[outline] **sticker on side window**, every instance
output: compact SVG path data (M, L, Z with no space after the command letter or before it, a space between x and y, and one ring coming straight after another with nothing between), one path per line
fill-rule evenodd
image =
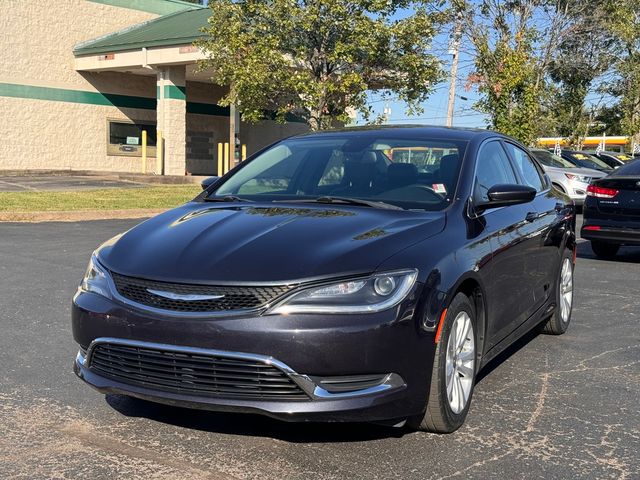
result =
M433 186L432 187L435 192L438 193L446 194L446 186L443 184L439 183L435 183L431 185Z

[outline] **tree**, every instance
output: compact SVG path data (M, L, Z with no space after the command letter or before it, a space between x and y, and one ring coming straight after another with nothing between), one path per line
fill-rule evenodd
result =
M623 133L633 138L633 143L640 144L640 10L636 0L620 0L609 2L609 26L615 35L619 45L618 59L614 67L615 77L608 91L619 98L619 108L621 116L621 125Z
M608 16L607 7L607 0L561 0L556 2L555 17L563 19L561 32L555 47L550 53L547 71L550 83L555 85L555 94L549 98L556 123L555 134L575 140L590 127L591 115L587 112L586 103L587 95L592 91L595 81L609 69L613 53L614 39L612 34L606 26Z
M350 111L359 111L369 120L372 108L367 105L366 91L373 90L387 92L406 102L411 113L421 111L420 105L442 78L440 63L429 51L432 38L444 16L424 0L210 0L211 13L207 37L198 44L207 54L200 68L213 70L213 83L229 87L229 92L218 102L223 105L235 104L242 113L243 121L256 122L269 116L269 111L274 112L277 120L282 121L290 114L303 118L313 130L324 129L348 120ZM397 14L411 10L411 15L402 18Z
M468 9L468 27L469 37L475 48L475 72L470 75L468 87L475 85L483 96L477 106L481 110L489 114L491 128L518 139L526 144L531 144L538 134L536 119L541 104L540 99L541 87L538 74L537 61L534 50L537 33L534 14L542 0L514 0L507 2L499 0L483 0L475 11Z

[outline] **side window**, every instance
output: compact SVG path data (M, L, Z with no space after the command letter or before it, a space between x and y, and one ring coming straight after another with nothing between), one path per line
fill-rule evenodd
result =
M481 147L478 155L476 167L476 175L474 185L474 199L478 202L485 202L489 200L487 193L489 189L495 185L502 184L513 184L518 183L506 153L499 141L493 141Z
M336 186L341 184L344 176L344 156L340 150L334 150L329 159L319 181L318 186Z
M535 165L527 153L520 148L510 143L505 143L505 145L515 162L516 166L526 185L534 188L539 192L545 188L545 183Z

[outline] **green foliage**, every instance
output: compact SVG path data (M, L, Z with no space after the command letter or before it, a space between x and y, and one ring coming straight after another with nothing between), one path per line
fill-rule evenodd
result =
M533 53L535 31L531 24L532 18L527 1L512 1L507 5L497 0L482 1L477 24L485 27L490 25L494 28L477 28L473 31L472 40L476 49L475 62L476 72L469 77L470 86L475 84L484 97L478 104L479 109L489 114L491 128L520 140L526 144L531 144L537 135L537 117L539 112L541 91L537 82L536 60Z
M619 43L619 56L615 65L615 79L608 92L619 97L619 107L621 115L621 126L624 134L634 137L636 143L640 143L640 7L636 0L618 0L609 2L609 18L608 25Z
M244 121L256 122L266 117L266 111L275 111L277 120L283 121L289 113L302 117L315 130L328 128L339 122L347 122L350 111L358 111L370 119L371 110L366 101L366 91L373 90L387 92L406 102L412 112L421 112L420 105L442 77L439 61L430 53L431 40L444 16L421 1L401 0L210 0L211 15L207 38L199 43L208 58L200 64L202 69L212 69L214 83L229 87L229 92L218 102L223 105L237 104ZM401 9L411 9L413 13L405 18L393 17Z

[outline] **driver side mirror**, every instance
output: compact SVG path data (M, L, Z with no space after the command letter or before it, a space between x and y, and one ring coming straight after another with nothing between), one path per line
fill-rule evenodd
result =
M491 187L487 193L488 201L482 202L475 205L475 209L481 211L490 208L494 208L522 204L530 202L535 198L537 192L535 188L527 186L515 184L499 184Z
M202 180L201 185L202 189L205 190L214 183L218 181L220 177L216 176L211 176Z

